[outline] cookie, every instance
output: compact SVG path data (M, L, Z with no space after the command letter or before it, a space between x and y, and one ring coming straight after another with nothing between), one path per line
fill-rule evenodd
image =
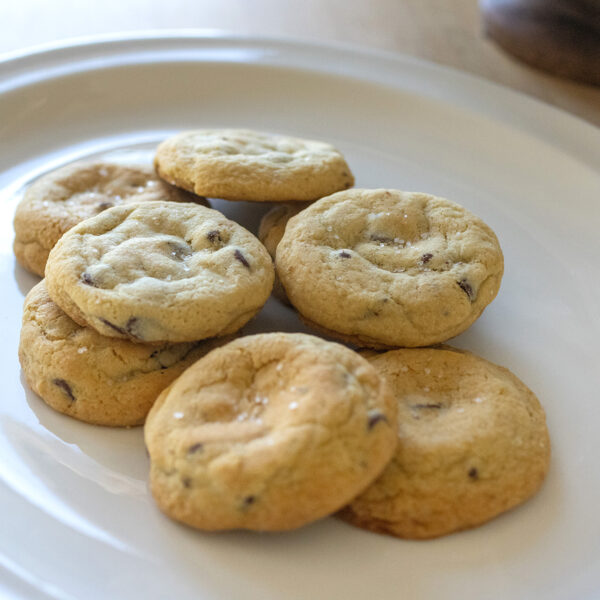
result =
M274 276L272 262L265 248L252 234L217 211L189 203L145 202L114 207L74 227L63 236L50 253L46 268L48 292L54 301L78 324L91 326L103 335L141 342L184 342L225 335L237 331L258 312L270 295Z
M378 479L340 513L341 517L359 527L404 538L432 538L479 525L527 500L540 488L549 466L550 442L543 409L534 394L511 372L468 352L443 347L435 349L402 349L368 357L371 363L390 385L398 403L398 445L394 457Z
M160 176L172 184L201 195L232 200L271 202L311 201L353 185L354 178L343 156L332 145L321 142L240 129L206 129L182 132L164 141L158 146L155 158L155 167Z
M300 202L295 203L286 203L275 206L262 217L259 228L258 236L272 258L273 262L275 262L277 246L283 236L288 220L310 205L310 203ZM290 304L285 292L276 274L273 289L273 295L283 302Z
M382 470L392 454L396 443L396 423L395 404L389 390L371 365L356 353L340 345L302 334L271 333L240 338L208 354L186 371L178 380L162 393L148 416L144 431L151 462L150 481L152 492L160 508L172 518L203 530L247 529L268 531L293 529L332 513L365 488Z
M140 166L125 166L104 161L91 162L80 162L66 166L43 176L29 187L17 207L14 220L15 239L14 250L17 261L26 269L42 277L49 252L64 233L80 222L114 206L131 202L164 200L175 201L197 201L207 205L205 199L192 196L160 180L151 168Z
M277 272L288 298L306 321L341 339L363 347L409 347L430 345L447 340L468 328L498 293L503 272L503 255L496 236L488 226L464 208L446 199L420 193L410 193L393 190L366 190L352 189L321 199L290 219L276 251Z
M80 327L49 298L44 279L28 293L25 302L19 349L19 358L27 383L49 406L62 413L88 423L112 426L128 426L141 424L159 393L201 356L225 341L211 340L200 343L145 345L103 336L90 327Z

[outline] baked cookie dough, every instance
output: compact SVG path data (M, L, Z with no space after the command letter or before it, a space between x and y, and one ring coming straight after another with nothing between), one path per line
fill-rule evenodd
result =
M298 202L296 203L286 203L275 206L265 214L261 220L259 228L258 236L270 255L274 263L276 256L276 249L284 233L286 225L289 219L311 204L306 202ZM283 302L290 304L285 292L276 274L273 289L273 295Z
M316 202L289 220L276 252L277 273L288 297L308 324L314 324L320 331L361 347L425 346L441 342L459 334L470 326L498 293L503 272L503 255L495 234L485 223L458 204L431 195L390 190L366 190L354 189L331 195Z
M160 508L172 518L204 530L246 529L257 530L286 530L295 528L325 516L341 507L365 488L383 469L393 452L396 442L396 407L389 390L371 365L356 353L340 345L302 334L273 333L240 338L208 354L189 369L158 398L146 421L145 438L151 461L150 482L152 492Z
M196 201L207 205L206 200L183 192L159 179L151 168L140 166L125 166L104 161L74 163L42 176L29 187L17 207L14 220L15 239L14 252L18 262L26 269L42 277L49 252L64 233L80 222L114 206L131 202L164 200L173 201Z
M534 394L508 370L469 353L448 347L435 349L404 349L371 356L367 359L387 381L398 402L398 445L395 455L380 477L339 514L343 519L363 528L404 538L432 538L479 525L526 500L540 488L549 466L550 442L543 409Z
M158 146L155 158L155 167L160 176L174 185L204 196L234 200L271 202L310 201L353 186L354 177L341 153L328 143L240 129L206 129L182 132L164 141Z
M100 334L142 342L184 342L225 335L237 331L258 312L270 295L274 276L272 262L265 248L252 234L217 211L189 203L145 202L112 208L76 226L64 235L50 253L46 269L48 292L55 302L77 323L94 327Z
M112 426L128 426L141 424L159 393L200 357L227 340L211 340L200 343L165 344L150 346L103 336L90 327L81 327L66 315L48 296L44 279L28 293L25 302L19 349L19 357L27 383L48 405L60 412L89 423Z

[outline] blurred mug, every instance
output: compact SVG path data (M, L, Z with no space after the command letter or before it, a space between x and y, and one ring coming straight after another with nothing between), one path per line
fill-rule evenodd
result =
M479 0L486 32L500 47L527 63L557 75L600 86L600 0Z

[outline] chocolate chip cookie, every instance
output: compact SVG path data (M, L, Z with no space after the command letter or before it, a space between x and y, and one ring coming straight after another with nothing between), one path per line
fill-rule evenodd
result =
M163 200L172 201L195 201L207 205L206 200L184 192L160 180L151 168L140 166L127 166L103 161L74 163L51 172L41 177L27 189L23 198L17 207L14 220L15 237L14 252L18 262L26 269L42 277L49 252L64 233L80 222L114 206L134 202Z
M196 360L226 340L211 340L200 343L145 345L103 336L90 327L81 327L66 315L48 296L44 279L28 293L25 301L19 350L19 357L27 383L48 405L60 412L85 422L101 425L126 426L141 424L158 394Z
M184 342L229 334L238 330L259 311L270 295L274 277L272 262L265 248L252 234L217 211L190 203L144 202L111 208L81 223L66 233L51 251L46 268L48 292L54 301L78 324L91 326L103 335L141 342Z
M241 129L205 129L180 133L164 141L158 146L155 158L155 167L160 176L170 183L200 195L231 200L270 202L311 201L340 190L351 187L354 182L353 175L340 152L327 143Z
M160 508L172 518L204 530L244 529L272 531L292 529L325 516L338 509L366 487L382 470L392 454L396 443L395 403L388 389L371 365L356 353L340 345L302 334L273 333L240 338L204 356L162 393L148 416L145 427L145 439L151 462L150 482L152 492Z
M370 356L369 361L390 385L398 403L398 445L394 457L378 479L340 513L341 517L363 528L404 538L432 538L479 525L527 500L540 488L549 466L550 442L543 409L534 394L511 372L465 351L442 347L435 349L404 349Z
M498 293L503 272L503 255L495 234L484 222L461 206L445 199L421 193L410 193L393 190L367 190L353 189L331 195L316 202L289 220L276 252L277 272L289 299L307 322L327 334L363 347L425 346L447 340L468 328Z

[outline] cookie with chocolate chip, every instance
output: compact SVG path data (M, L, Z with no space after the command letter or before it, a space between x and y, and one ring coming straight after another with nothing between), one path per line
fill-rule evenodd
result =
M443 198L420 193L410 193L393 190L367 190L353 189L331 195L316 202L289 220L276 252L277 273L288 297L305 321L326 334L360 346L377 348L426 346L447 340L468 328L498 293L503 272L503 254L494 232L480 219L461 206Z
M394 457L378 479L339 513L342 518L359 527L404 538L433 538L479 525L522 503L538 491L547 473L550 456L550 442L543 409L534 394L511 372L472 354L449 347L432 349L404 349L369 355L368 360L391 387L398 406L398 444Z
M49 298L44 279L30 291L25 300L19 349L19 356L24 375L29 387L54 409L79 420L99 425L128 426L142 424L147 413L160 392L200 357L227 340L210 340L200 343L145 345L103 336L90 327L80 327Z
M275 261L276 255L276 249L283 236L286 225L290 218L294 216L311 204L310 203L300 202L294 203L285 203L275 206L262 217L259 228L258 237L269 253L273 261ZM273 289L273 295L283 302L290 304L283 288L276 274Z
M356 353L340 345L302 334L273 333L240 338L204 356L161 394L148 416L144 431L151 462L150 487L159 507L172 518L203 530L247 529L268 531L293 529L332 513L364 489L383 469L393 452L396 442L396 407L390 392L373 367Z
M14 221L15 238L13 247L17 261L26 269L42 277L49 252L64 233L80 222L114 206L134 202L163 200L168 201L195 201L207 205L206 200L186 193L159 179L151 168L140 166L126 166L105 161L75 163L51 172L41 177L27 189L16 210Z
M263 202L282 202L311 201L353 185L354 178L342 154L330 144L322 142L241 129L205 129L182 132L164 141L158 146L155 158L155 167L160 176L172 184L200 195L231 200L239 200Z
M143 202L111 208L79 224L65 234L50 253L46 268L46 279L49 295L79 325L89 325L103 335L141 342L185 342L229 334L238 330L258 312L270 295L274 277L273 263L263 245L245 229L216 211L191 203Z

